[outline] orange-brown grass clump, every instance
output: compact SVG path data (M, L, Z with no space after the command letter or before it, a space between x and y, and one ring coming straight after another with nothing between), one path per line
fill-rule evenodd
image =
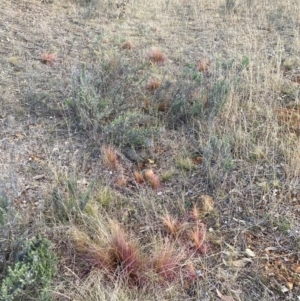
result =
M149 181L154 175L154 173L152 169L148 169L144 172L144 176L145 180Z
M166 59L166 57L160 50L156 48L153 48L149 51L148 56L150 61L155 64L161 64L165 63Z
M99 246L84 234L76 231L74 237L76 249L80 256L86 263L90 265L90 271L94 268L103 269L107 276L112 277L117 277L117 278L127 282L131 285L138 286L144 286L146 283L147 273L145 262L137 245L132 240L128 239L126 234L117 223L112 223L111 228L111 236L107 244L103 246Z
M135 181L139 184L141 184L145 182L144 179L143 175L139 172L138 171L134 171L134 175Z
M281 108L277 110L279 119L281 123L281 124L286 125L291 129L296 129L300 127L300 109L298 108L291 108L293 109L287 108Z
M120 176L117 180L117 185L121 187L125 187L127 185L127 181L125 177L124 176Z
M177 235L181 229L181 225L179 221L176 219L172 217L168 214L167 214L163 217L162 218L163 224L166 226L169 233L170 234L173 236Z
M108 256L108 254L105 249L104 249L100 246L92 241L85 233L76 230L72 232L74 243L75 241L75 247L77 252L82 259L89 265L90 265L89 269L91 270L92 267L95 267L107 270L111 270L111 264L110 259ZM89 273L89 271L88 271L83 274Z
M156 252L153 259L153 263L152 263L154 271L158 274L160 283L162 279L165 283L167 283L175 281L180 278L180 268L181 262L184 258L182 255L176 254L172 246L168 245L165 245L161 250Z
M110 145L105 145L101 148L104 158L105 162L111 167L115 169L116 169L118 165L117 154L117 153L114 147Z
M55 62L57 58L56 59L56 54L52 53L53 54L49 53L46 53L42 54L40 61L44 64L51 66L53 66L53 65Z
M128 40L126 41L122 44L122 49L131 50L132 50L134 46L132 42Z
M203 72L207 71L209 66L210 66L211 63L209 59L205 58L203 59L201 59L197 66L198 71Z
M158 89L161 85L161 82L160 81L156 79L153 79L149 81L146 86L146 89L150 91L154 91Z
M186 265L185 270L185 278L189 280L193 280L192 281L197 279L198 277L198 275L193 264L190 263Z
M191 232L191 238L196 249L198 251L202 254L204 255L207 253L206 234L206 229L204 224L202 223L198 223L197 226L197 228Z
M159 188L160 184L160 180L158 175L154 175L149 181L150 184L153 189L155 189Z
M112 226L112 236L109 242L109 247L108 252L113 270L119 271L120 275L119 276L128 280L129 283L135 285L139 286L144 285L145 277L146 275L144 269L144 262L139 249L135 243L127 238L127 236L117 223Z
M84 276L90 273L94 268L102 270L109 281L114 281L117 279L127 283L129 286L133 286L147 290L151 279L163 286L183 279L188 282L194 281L198 277L194 267L190 264L185 262L199 252L206 255L205 231L205 227L203 223L198 223L196 230L192 231L190 236L193 240L193 248L196 248L196 252L187 252L186 243L185 238L174 241L176 245L164 245L158 248L156 246L153 251L146 255L142 253L139 247L124 231L117 222L111 222L108 239L104 243L100 235L92 239L82 232L78 231L74 231L73 236L76 250L83 262L83 266ZM169 232L173 234L177 234L180 228L180 224L168 214L162 220L168 228Z
M200 217L200 213L199 210L197 206L197 204L195 204L192 211L192 218L197 221L197 219L198 221Z
M158 175L155 175L152 169L149 169L144 172L144 177L147 182L149 182L153 189L157 189L160 185L160 180Z

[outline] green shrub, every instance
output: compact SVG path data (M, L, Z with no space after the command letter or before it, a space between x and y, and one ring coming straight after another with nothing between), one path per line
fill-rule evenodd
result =
M195 66L191 64L186 65L181 75L173 83L166 81L154 94L154 101L158 102L162 99L168 99L168 108L164 116L168 126L173 128L177 128L184 124L191 123L195 120L200 120L207 121L211 123L221 112L229 98L230 87L234 86L240 78L240 73L249 64L249 59L245 58L238 66L233 59L229 60L217 60L216 63L217 72L213 73L208 77L206 73L199 72Z
M139 148L147 145L154 135L158 133L159 129L156 118L136 112L128 112L121 115L116 118L110 123L104 127L103 131L105 136L108 141L113 143L119 146L123 146Z
M116 58L111 60L105 60L97 65L90 67L83 65L79 67L73 74L72 79L72 93L66 101L67 106L70 108L72 118L78 128L87 131L101 131L101 127L108 122L112 121L121 114L136 107L132 100L137 89L134 84L141 79L136 76L136 71L128 62L120 58Z
M15 263L13 267L9 267L6 276L3 280L1 287L1 293L0 300L3 301L27 300L31 299L40 300L51 300L49 293L52 277L54 275L56 268L56 260L50 249L50 242L44 238L37 238L26 244L24 248L17 254Z
M90 67L82 66L75 71L72 78L73 84L72 93L66 101L74 126L83 131L88 135L92 133L101 133L103 138L109 143L113 143L119 146L127 146L140 147L145 145L145 141L149 141L155 133L157 129L157 118L149 116L143 112L142 103L139 98L141 95L139 85L143 80L136 75L141 66L132 65L123 58L118 58L111 60L103 60L98 66Z

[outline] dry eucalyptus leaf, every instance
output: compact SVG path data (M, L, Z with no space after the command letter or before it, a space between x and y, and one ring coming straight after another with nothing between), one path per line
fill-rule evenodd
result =
M20 133L15 133L15 137L19 139L23 139L25 137Z
M87 186L89 184L87 180L84 178L80 180L77 180L77 184Z
M232 266L240 268L245 267L248 263L252 263L252 260L248 258L243 258L239 260L237 260L232 262Z
M245 254L250 257L255 257L255 253L250 249L248 248L246 249L245 250Z
M33 177L33 180L39 180L45 178L45 176L43 173L42 175L38 175Z
M265 248L266 253L267 252L270 251L276 251L277 249L277 247L269 247Z
M226 255L231 257L232 258L236 257L240 255L238 251L235 247L229 244L228 245L225 241L225 243L229 250L223 251L222 253L226 254Z
M299 264L296 264L292 265L292 268L293 272L298 273L300 274L300 265Z
M225 301L234 301L233 297L224 295L217 289L216 290L217 294L219 298Z
M294 284L291 282L287 282L286 284L288 288L290 291L294 289L293 288Z
M281 292L284 293L290 292L289 291L289 289L287 287L283 286L281 288Z

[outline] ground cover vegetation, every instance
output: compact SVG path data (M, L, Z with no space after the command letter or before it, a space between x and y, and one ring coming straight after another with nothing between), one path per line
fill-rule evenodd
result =
M110 1L106 0L2 0L0 4L0 65L0 253L0 300L225 300L300 300L300 109L299 102L300 80L300 2L291 0L211 0L153 0Z

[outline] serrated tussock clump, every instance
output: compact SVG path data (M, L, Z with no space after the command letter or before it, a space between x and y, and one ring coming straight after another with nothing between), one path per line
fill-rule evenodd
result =
M89 273L95 268L101 270L110 280L118 279L131 285L143 288L147 288L151 281L157 281L161 285L178 281L182 275L180 271L183 263L188 259L184 251L186 247L179 248L169 244L161 247L154 247L151 252L144 253L139 245L123 230L119 224L111 221L109 234L106 239L100 237L96 237L92 240L89 236L82 232L77 230L73 230L73 239L77 253L81 259L85 262L85 274ZM178 231L173 228L172 231ZM185 273L187 276L191 273ZM167 217L168 222L169 224L169 218Z
M101 269L110 277L121 279L132 285L140 286L145 280L146 275L145 270L145 264L144 259L137 244L129 238L122 228L117 223L113 222L111 224L111 232L107 241L102 246L92 241L88 236L81 232L75 231L73 235L77 251L82 259L90 265L90 270L95 267Z
M101 148L105 162L110 166L115 169L116 169L118 164L117 155L116 149L111 145L105 145L101 147Z
M150 61L151 62L157 64L161 64L165 63L166 59L166 57L162 52L162 51L157 48L154 47L150 49L148 53L148 57Z

